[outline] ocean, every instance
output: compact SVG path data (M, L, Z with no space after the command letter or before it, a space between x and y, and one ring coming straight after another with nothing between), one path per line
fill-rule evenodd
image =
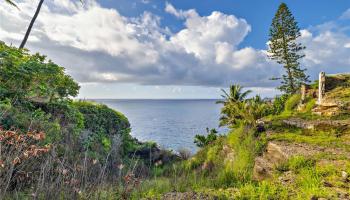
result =
M222 105L216 104L216 100L143 100L130 100L112 99L104 100L101 99L92 101L105 104L114 109L123 113L129 120L131 124L131 135L141 141L151 141L156 142L159 146L176 151L182 149L186 149L194 153L198 150L193 141L196 134L206 134L206 128L216 128L222 135L226 130L223 128L218 128L219 123L220 109Z

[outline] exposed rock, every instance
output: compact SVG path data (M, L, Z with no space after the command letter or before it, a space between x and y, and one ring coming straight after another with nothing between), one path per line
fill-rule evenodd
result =
M342 180L345 182L347 182L349 177L347 172L343 171L342 172Z
M278 178L279 182L280 182L282 183L280 184L287 185L294 183L296 175L291 171L288 171L284 173Z
M275 142L269 142L265 151L262 156L260 156L255 159L255 163L253 171L253 176L255 180L264 180L272 177L273 172L275 169L275 167L282 163L287 161L291 157L300 155L301 156L310 157L317 154L321 153L327 153L335 155L342 155L350 157L350 152L347 152L342 149L338 148L330 148L319 146L315 146L306 144L296 143L292 143L273 141Z
M292 118L281 121L283 122L283 123L288 125L293 126L304 129L307 129L311 130L316 129L319 127L326 126L330 126L340 128L338 127L350 128L350 119L344 120L305 120L298 118Z
M343 105L341 103L327 100L328 99L324 99L322 103L321 103L316 107L313 109L312 110L313 113L322 116L335 116L339 114L342 110Z
M287 119L282 121L283 123L288 125L293 126L304 129L313 129L315 128L314 123L310 122L312 121L307 121L297 118L289 118L291 119Z
M172 192L164 195L161 199L164 200L213 200L217 199L216 197L212 197L206 194L199 193L193 192L182 192L184 193L176 192Z
M267 146L266 151L263 155L264 156L257 157L255 160L255 165L253 171L253 175L254 179L259 180L263 180L269 178L271 178L272 173L271 173L275 166L287 160L288 156L282 150L280 145L270 142L269 142Z

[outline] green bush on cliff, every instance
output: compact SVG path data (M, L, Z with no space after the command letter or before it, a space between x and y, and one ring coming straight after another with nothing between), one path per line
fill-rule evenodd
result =
M194 142L198 147L203 147L211 143L217 139L217 133L219 133L215 130L217 129L211 129L207 128L206 130L207 134L207 136L201 135L195 135Z
M99 147L96 146L96 142L101 144L104 150L107 152L110 150L112 143L111 138L116 136L120 140L120 144L123 148L123 153L127 153L130 151L134 150L136 144L134 139L130 135L130 124L127 118L121 113L109 108L105 105L91 102L83 101L78 101L73 103L74 107L78 109L82 113L84 120L84 126L86 131L88 132L84 143L85 147L91 150L98 151Z
M28 50L11 47L0 41L0 129L18 131L19 133L34 132L44 132L46 137L42 142L52 147L46 159L36 159L31 163L24 165L29 169L45 175L45 181L41 176L31 175L27 177L32 184L25 188L16 188L16 192L26 197L26 192L32 193L32 188L37 194L63 196L67 198L76 196L76 187L84 188L97 187L95 183L104 184L108 181L120 179L128 169L127 163L131 163L133 168L141 166L143 162L128 161L127 154L143 145L130 136L130 125L127 118L122 114L103 105L85 102L74 102L71 98L77 96L80 87L69 75L65 74L64 68L57 65L40 54L30 54ZM12 172L2 171L0 165L0 181L5 181L3 177L11 177ZM65 182L72 181L79 185L73 187ZM1 187L0 192L7 193L8 191L3 191ZM1 149L2 153L9 153ZM40 188L35 188L40 185Z
M47 102L76 96L79 90L79 86L70 76L65 74L64 68L57 65L51 61L47 60L45 56L38 54L31 55L27 50L10 47L0 41L0 65L1 69L0 78L0 98L2 99L7 98L15 102L23 103L27 101L32 102Z

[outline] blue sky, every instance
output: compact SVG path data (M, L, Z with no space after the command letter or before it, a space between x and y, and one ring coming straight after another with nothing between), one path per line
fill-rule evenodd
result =
M190 1L182 0L106 0L100 1L86 0L83 7L78 1L62 0L46 0L28 42L27 48L34 52L41 52L57 63L65 67L68 73L76 79L82 87L79 98L220 98L220 88L226 88L229 84L238 83L263 96L273 96L279 93L274 89L279 83L268 80L273 76L279 76L284 73L282 67L267 58L266 52L270 23L281 1L273 0L194 0ZM287 4L298 22L302 32L300 40L307 48L301 64L314 80L319 72L334 73L348 72L350 68L350 9L350 0L317 0L287 0ZM20 11L9 7L4 1L0 2L0 40L18 46L38 2L30 0L18 0Z
M183 22L178 20L168 13L164 12L164 9L166 2L171 3L175 8L186 10L195 8L200 15L209 15L214 11L220 11L227 14L232 14L238 17L246 19L252 26L252 32L246 37L241 46L251 46L255 48L265 48L266 42L268 39L268 31L273 17L279 5L283 2L287 4L295 17L301 28L306 28L319 25L326 22L336 20L350 7L350 1L346 0L338 0L334 1L328 0L288 0L284 1L278 0L214 0L194 0L190 1L182 0L171 0L167 1L161 0L139 0L135 1L125 0L105 0L100 2L103 6L115 8L116 9L125 16L134 17L138 16L145 11L153 12L162 17L162 25L170 27L172 30L177 31L183 28Z

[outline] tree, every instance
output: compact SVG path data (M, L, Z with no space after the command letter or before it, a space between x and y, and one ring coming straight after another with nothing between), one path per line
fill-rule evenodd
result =
M206 128L207 136L202 135L198 135L198 133L195 137L194 142L198 147L204 147L211 143L217 139L217 133L218 133L216 129L212 129Z
M223 89L220 90L225 94L221 95L223 99L224 100L220 100L215 103L219 104L224 104L224 105L230 102L242 101L243 100L247 97L247 95L251 93L251 90L248 90L244 92L242 92L242 86L235 84L231 85L230 85L229 89L229 93L228 93Z
M4 1L12 6L16 7L18 10L18 6L15 4L16 3L11 0L6 0Z
M270 28L269 39L269 51L268 49L269 56L272 60L276 60L278 64L282 64L285 69L287 73L276 79L282 79L281 84L282 85L277 88L288 94L292 94L297 92L300 87L303 83L309 82L308 77L305 73L306 69L301 69L300 66L299 60L305 56L302 52L305 48L303 45L296 40L300 37L300 30L295 19L285 3L282 3L279 7L274 17Z
M252 91L248 90L242 93L242 87L238 85L231 85L229 94L224 90L221 91L225 94L221 96L225 99L216 102L224 105L221 109L220 126L227 126L230 128L235 128L243 125L247 127L257 127L257 120L265 116L269 113L269 107L258 95L252 98L248 99L246 97Z
M216 102L218 104L223 104L223 106L221 110L220 125L221 126L228 126L232 127L238 124L240 120L242 120L241 110L244 109L243 106L244 102L246 98L251 92L251 90L248 90L244 92L242 90L242 86L235 84L234 85L230 85L229 90L229 92L227 92L223 89L222 88L223 95L221 95L223 99Z
M37 18L41 8L44 1L45 0L40 0L34 15L28 27L24 37L21 43L19 49L24 48L25 45L28 39L30 33Z
M45 0L40 0L35 12L35 13L27 29L24 37L19 47L20 49L24 48L25 45L27 41L34 24L38 16L41 9L42 5L44 1ZM10 0L4 0L10 3L14 3ZM81 2L83 1L81 0L80 0Z

